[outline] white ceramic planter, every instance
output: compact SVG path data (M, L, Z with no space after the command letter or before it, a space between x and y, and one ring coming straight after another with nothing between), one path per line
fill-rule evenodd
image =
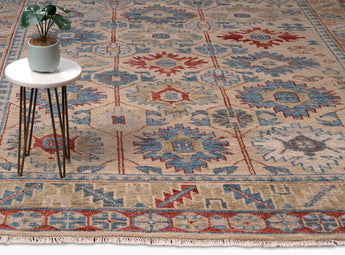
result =
M54 72L59 65L60 61L60 55L59 44L57 41L55 44L47 46L38 46L30 44L30 40L28 43L28 53L27 55L30 68L32 71L41 72Z

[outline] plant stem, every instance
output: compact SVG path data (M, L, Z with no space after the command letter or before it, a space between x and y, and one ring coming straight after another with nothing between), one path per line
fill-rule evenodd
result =
M40 28L38 24L36 26L40 36L42 39L42 36Z
M41 23L39 23L39 26L37 26L39 33L39 34L41 38L41 40L45 42L46 40L45 36L44 38L44 33L43 24Z
M52 19L49 19L48 30L49 32L49 30L52 26L54 23Z
M45 40L44 41L48 40L47 39L47 31L48 33L47 26L47 20L45 20L44 23L44 34Z
M48 32L54 23L52 19L50 18L48 22L47 34L48 36Z

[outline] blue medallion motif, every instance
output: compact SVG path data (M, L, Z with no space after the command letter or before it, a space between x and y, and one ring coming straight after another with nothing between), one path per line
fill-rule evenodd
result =
M263 72L264 74L268 74L274 77L278 77L283 74L292 73L297 70L307 69L314 68L321 65L312 59L308 59L305 57L286 57L282 54L272 53L266 51L262 51L259 53L249 54L249 56L235 56L230 59L226 59L223 63L228 66L232 68L241 69L249 69L254 70L259 73L259 72Z
M95 75L95 79L102 83L116 87L119 87L137 81L137 75L133 74L131 74L125 71L121 71L117 69L115 69L110 71L106 71L102 73L96 73Z
M156 24L164 24L172 22L183 21L191 19L196 17L196 15L192 13L188 13L184 10L179 10L168 7L158 5L154 5L154 6L145 7L142 9L134 9L122 15L130 21L141 21L150 22Z
M53 37L58 38L58 40L62 47L66 47L73 44L78 44L85 43L89 44L92 43L96 43L100 40L103 40L107 38L105 35L99 32L86 30L84 29L71 28L70 30L64 31L60 31L56 29L52 30L51 35Z
M323 88L306 88L305 84L296 85L295 82L291 81L284 82L280 80L276 80L272 81L267 81L266 85L260 85L257 87L244 87L245 91L237 91L240 93L236 98L241 98L243 103L247 103L250 107L265 108L273 107L275 112L283 112L285 117L293 116L296 119L303 119L304 116L309 117L309 112L316 112L316 108L327 107L333 107L338 104L339 97L334 95L333 92L327 91Z
M160 129L159 132L149 133L144 133L144 137L136 136L142 141L135 141L133 146L138 146L137 154L143 154L144 159L160 160L166 163L167 168L175 167L176 171L183 171L188 174L194 173L194 170L201 170L201 167L207 167L207 162L221 159L226 160L225 154L231 154L226 147L229 146L228 142L221 141L221 138L216 138L214 133L201 133L196 129L185 127L181 124L176 124L176 127L169 127L166 129Z

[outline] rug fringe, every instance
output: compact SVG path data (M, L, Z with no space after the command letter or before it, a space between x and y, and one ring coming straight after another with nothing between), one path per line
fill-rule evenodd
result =
M207 247L235 246L246 247L260 247L265 248L288 247L324 247L345 246L345 241L329 240L323 240L315 241L311 240L299 241L271 241L249 240L216 240L176 239L152 238L124 237L94 237L90 238L84 237L29 237L7 236L0 236L0 243L5 244L66 244L70 243L79 244L90 244L103 243L124 244L145 245L164 246Z

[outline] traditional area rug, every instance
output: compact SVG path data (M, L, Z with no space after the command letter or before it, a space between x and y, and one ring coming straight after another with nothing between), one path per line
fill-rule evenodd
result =
M59 5L72 10L66 17L73 23L69 31L52 30L52 34L59 39L62 56L78 61L83 69L82 78L67 88L70 119L71 156L65 179L60 179L56 162L48 104L44 91L40 91L30 156L26 160L23 177L18 177L16 172L18 133L19 87L5 80L4 69L10 63L27 55L26 42L36 33L35 28L20 28L20 16L25 7L38 1L0 1L0 70L2 74L0 84L0 243L24 242L47 243L80 242L102 242L177 245L217 246L226 245L261 246L324 246L345 244L345 105L345 0L166 0L156 1L134 0L82 0L58 1Z

